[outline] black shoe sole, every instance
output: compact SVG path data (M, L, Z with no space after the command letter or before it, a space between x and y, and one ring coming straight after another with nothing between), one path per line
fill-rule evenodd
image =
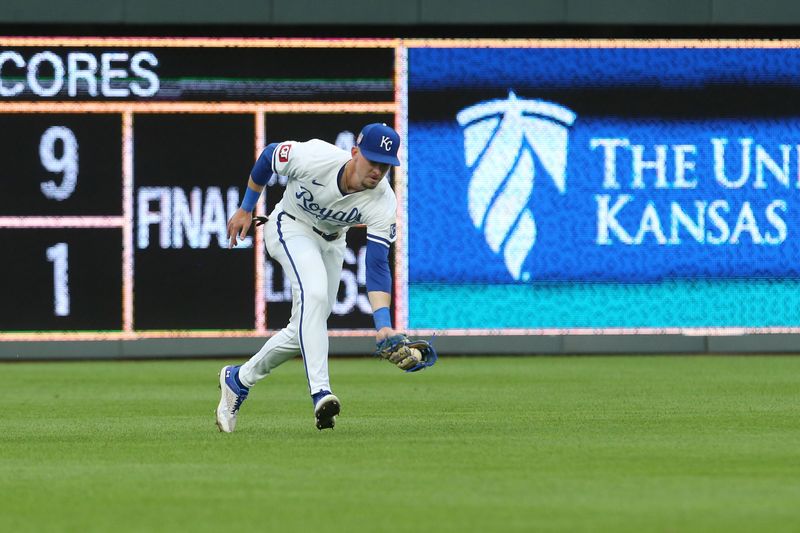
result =
M316 426L318 430L331 429L335 426L335 418L340 412L340 403L334 400L327 403L316 413Z

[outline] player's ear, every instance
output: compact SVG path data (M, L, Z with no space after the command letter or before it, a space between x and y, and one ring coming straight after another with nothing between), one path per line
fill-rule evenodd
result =
M357 146L353 146L352 148L351 146L351 157L354 158L355 158L359 150Z

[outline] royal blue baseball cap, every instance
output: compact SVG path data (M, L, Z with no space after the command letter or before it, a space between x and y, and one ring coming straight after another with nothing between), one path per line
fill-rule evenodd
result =
M397 156L400 143L400 138L398 133L392 128L383 123L373 123L364 127L359 135L356 143L365 158L373 162L382 163L387 163L394 166L399 166L400 162Z

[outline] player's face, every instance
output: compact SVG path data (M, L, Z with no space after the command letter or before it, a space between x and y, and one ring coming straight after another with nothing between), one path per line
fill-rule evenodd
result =
M359 190L368 189L374 189L389 170L390 165L387 163L372 162L363 156L359 150L353 157L354 167L353 178L355 182L353 185Z

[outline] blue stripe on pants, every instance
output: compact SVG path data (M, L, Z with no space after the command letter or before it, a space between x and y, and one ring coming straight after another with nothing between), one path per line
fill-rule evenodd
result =
M301 295L300 310L299 335L301 354L307 379L309 389L309 393L311 392L310 381L307 368L303 340L303 325L304 303L304 292L302 282L300 278L299 273L289 251L288 247L283 237L281 229L281 217L286 213L282 212L278 215L277 222L277 228L279 239L286 253L294 272L300 288L300 297Z

